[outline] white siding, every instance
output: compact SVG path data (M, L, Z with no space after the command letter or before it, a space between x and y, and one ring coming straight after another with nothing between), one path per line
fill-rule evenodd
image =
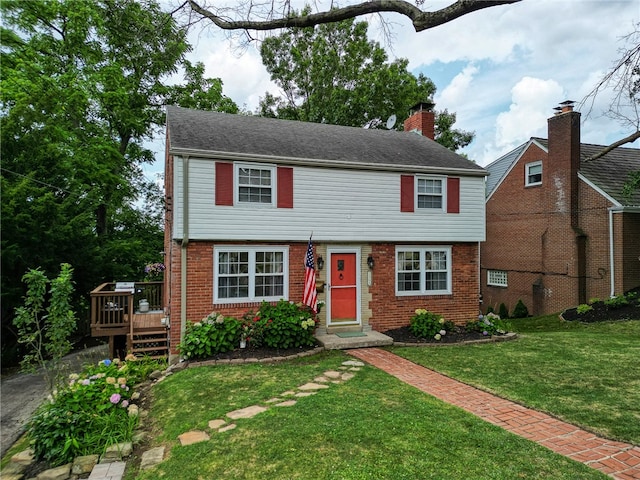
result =
M484 177L460 177L460 214L422 212L400 213L400 173L293 166L294 209L248 206L216 206L214 194L215 182L215 161L194 158L189 161L189 240L204 240L306 241L313 230L314 241L344 241L434 242L483 241L485 237ZM174 208L174 238L182 238L183 161L176 156L174 170L175 175Z

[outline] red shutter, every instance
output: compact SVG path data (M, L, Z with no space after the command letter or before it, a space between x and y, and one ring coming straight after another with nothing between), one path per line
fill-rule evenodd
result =
M277 167L277 208L293 208L293 168L285 167Z
M452 177L447 177L447 213L460 213L460 178Z
M401 175L401 190L400 194L401 198L401 212L414 212L414 199L415 195L414 184L414 175Z
M218 205L233 206L234 191L233 182L233 177L234 167L232 163L216 162L215 167L215 204Z

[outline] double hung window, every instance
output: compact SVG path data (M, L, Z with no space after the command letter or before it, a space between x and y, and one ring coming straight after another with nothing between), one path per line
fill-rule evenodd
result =
M396 295L418 295L451 294L451 247L396 247Z

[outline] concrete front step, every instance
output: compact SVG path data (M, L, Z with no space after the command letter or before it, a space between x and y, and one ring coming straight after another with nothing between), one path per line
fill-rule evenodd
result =
M329 334L323 332L317 331L315 336L319 343L327 350L338 349L349 349L373 347L387 346L393 344L393 339L379 332L373 331L363 331L364 336L351 337L343 338L333 333Z

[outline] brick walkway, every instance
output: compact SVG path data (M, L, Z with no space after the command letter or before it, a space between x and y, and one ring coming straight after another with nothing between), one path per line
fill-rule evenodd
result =
M536 442L560 454L588 465L618 480L640 480L640 447L605 439L543 413L522 406L518 404L495 396L425 368L382 349L369 348L349 350L348 353L443 401L457 406L487 421L525 438Z

